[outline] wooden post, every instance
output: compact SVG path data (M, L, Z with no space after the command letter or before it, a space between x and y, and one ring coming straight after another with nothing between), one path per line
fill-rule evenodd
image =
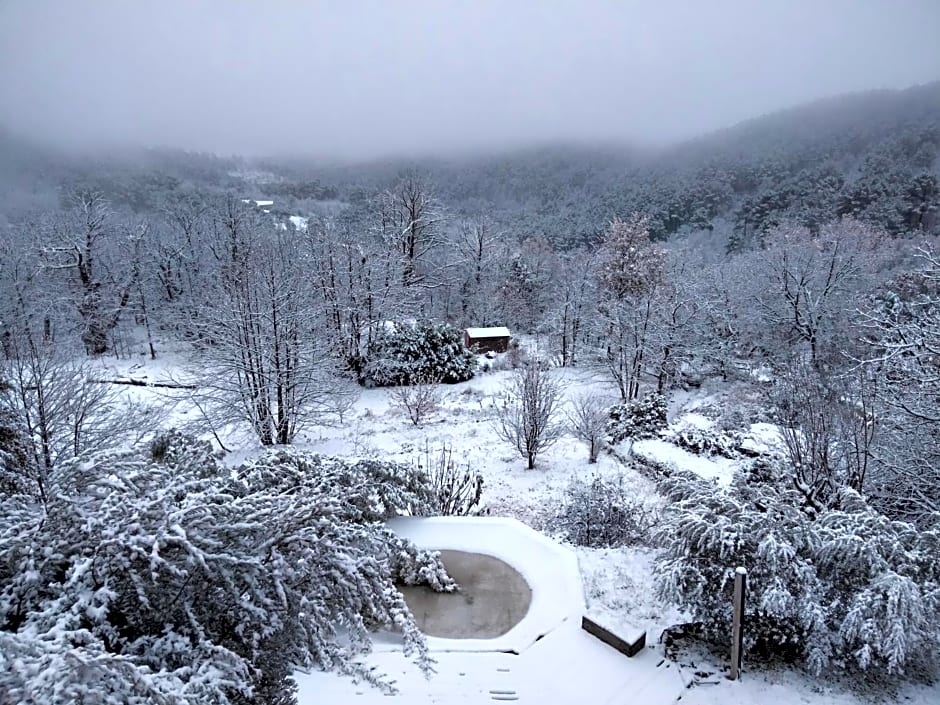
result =
M747 570L743 567L737 567L735 573L733 615L733 635L731 656L730 679L735 680L739 678L742 660L743 642L744 603L745 597Z

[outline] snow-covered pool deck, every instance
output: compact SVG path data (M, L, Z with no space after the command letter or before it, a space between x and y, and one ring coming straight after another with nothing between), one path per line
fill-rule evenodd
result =
M481 553L499 558L520 572L532 588L532 603L524 618L506 634L493 639L450 639L427 637L436 662L437 673L428 681L402 653L395 640L378 640L367 662L396 682L398 697L389 697L370 687L330 673L297 674L299 705L326 703L444 703L529 702L544 705L626 703L634 702L652 705L674 702L685 688L677 669L650 648L630 659L581 630L580 620L585 608L581 579L575 554L514 519L439 517L391 521L391 528L423 548Z

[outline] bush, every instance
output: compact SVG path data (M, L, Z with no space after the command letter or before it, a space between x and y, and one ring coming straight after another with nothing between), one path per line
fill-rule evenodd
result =
M936 669L938 656L936 635L940 626L940 566L935 559L940 543L940 516L929 529L920 531L910 524L892 521L872 510L860 496L848 488L840 491L839 508L822 511L814 519L802 509L802 496L788 483L766 484L743 480L727 491L687 473L677 472L660 485L670 503L654 536L665 548L656 572L659 596L677 602L701 623L703 638L722 647L729 642L734 568L744 566L748 571L746 647L749 659L791 658L817 673L826 668L853 668L896 674L909 667Z
M391 393L392 403L406 414L413 425L418 426L440 407L442 395L438 387L438 381L418 377L413 379L411 384L397 387Z
M607 426L607 435L611 444L616 444L628 439L637 440L653 437L667 426L667 402L663 395L655 393L650 393L641 399L612 406L609 411L609 420Z
M117 702L130 704L211 702L221 705L294 702L291 672L298 668L329 668L390 689L390 685L355 658L370 647L370 630L377 627L401 630L407 651L427 673L431 664L426 645L396 584L426 583L438 590L454 589L437 556L423 551L387 530L381 522L400 513L427 512L432 495L423 477L407 466L375 461L354 462L286 450L272 451L232 471L216 464L210 448L177 433L152 446L129 452L101 454L61 465L52 472L46 511L24 494L0 500L0 690L10 702L34 703Z
M482 475L472 471L470 465L459 467L453 459L451 449L445 446L433 458L429 448L425 449L424 455L415 462L416 469L426 477L433 496L431 503L431 514L437 516L464 516L481 514L482 493L484 485Z
M453 384L471 379L475 374L476 357L464 347L462 334L459 330L447 324L435 323L421 323L413 325L397 325L383 332L371 348L362 375L362 382L368 385L381 386L395 386L412 384L419 380L438 380L442 383Z
M565 540L575 545L602 548L607 548L649 543L651 529L657 518L656 511L647 504L636 499L626 488L622 476L612 481L595 475L589 482L574 478L566 490L561 512L555 517L554 528L561 532Z
M669 435L669 440L678 446L694 454L707 456L716 455L731 459L737 459L742 454L738 451L743 439L739 432L727 431L716 432L695 428L686 428Z
M604 446L608 421L608 402L598 395L594 394L583 394L572 400L571 408L567 413L570 430L575 437L587 445L589 452L589 463L596 463L599 455Z
M38 494L34 479L35 468L30 456L30 446L28 434L17 414L0 405L0 495L24 493L34 495Z

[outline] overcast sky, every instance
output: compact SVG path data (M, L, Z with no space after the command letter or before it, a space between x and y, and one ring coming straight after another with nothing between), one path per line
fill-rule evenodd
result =
M0 0L0 124L33 135L85 146L114 142L251 154L282 153L355 157L491 148L561 139L618 140L649 143L673 141L825 95L872 88L903 87L940 78L940 0L524 0L392 0L371 2L351 0Z

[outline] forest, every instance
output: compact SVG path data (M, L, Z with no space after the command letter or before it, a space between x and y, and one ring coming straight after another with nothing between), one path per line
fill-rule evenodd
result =
M569 143L469 157L344 163L295 158L243 158L161 149L96 154L55 150L0 132L0 673L0 702L293 703L292 670L317 667L391 687L358 659L377 628L398 628L415 661L430 671L430 656L396 585L423 583L443 591L455 589L438 558L393 535L381 522L400 514L473 513L485 506L491 477L442 460L437 475L399 458L312 453L311 435L356 414L359 396L380 388L416 429L441 410L446 389L488 374L503 374L497 401L484 409L495 437L526 463L512 472L537 473L564 436L585 444L590 464L614 452L655 487L655 505L641 507L609 478L570 484L535 526L574 544L603 549L639 545L655 551L657 596L681 609L698 642L718 650L727 618L728 566L751 566L750 651L754 660L900 680L936 677L940 649L940 83L831 98L759 118L665 149ZM716 484L639 452L652 437L699 456L732 458L738 467L729 485ZM672 421L678 400L716 389L727 391L712 427L679 429ZM461 330L507 325L517 342L497 364L463 349ZM755 422L777 428L777 451L755 451L742 441ZM610 395L565 396L564 375L591 375ZM157 380L105 372L109 360L161 370ZM132 385L147 386L151 396L125 396Z

